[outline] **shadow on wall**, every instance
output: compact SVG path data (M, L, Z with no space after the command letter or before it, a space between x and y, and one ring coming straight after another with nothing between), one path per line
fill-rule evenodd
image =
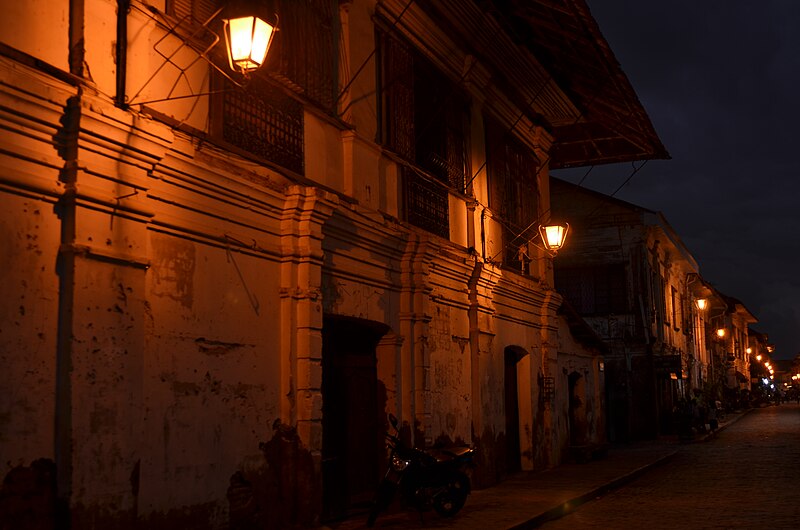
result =
M290 528L298 525L310 526L318 516L321 503L321 483L310 452L302 443L295 429L276 420L273 426L273 438L268 442L259 444L264 459L246 465L231 477L227 494L230 510L230 530L236 530Z
M0 492L0 528L4 529L37 530L54 529L56 508L56 465L51 459L40 459L33 462L29 467L19 466L13 468L5 475Z

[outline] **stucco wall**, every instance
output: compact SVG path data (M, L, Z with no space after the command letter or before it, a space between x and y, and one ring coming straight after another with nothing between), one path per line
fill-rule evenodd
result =
M4 390L0 395L0 444L4 463L11 465L26 465L37 458L54 458L52 440L54 436L56 369L53 357L57 341L58 278L55 274L59 231L53 201L29 195L2 193L3 215L0 221L0 275L3 283L4 302L0 307L0 362L4 367L0 372L0 385Z
M33 0L25 3L3 2L0 6L0 41L64 70L69 70L68 61L68 28L66 23L69 19L69 2L54 2L47 0Z

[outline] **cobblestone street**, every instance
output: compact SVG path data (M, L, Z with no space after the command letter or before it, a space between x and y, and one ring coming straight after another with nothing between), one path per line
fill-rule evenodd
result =
M550 530L594 528L613 529L642 528L654 529L667 528L699 529L706 528L755 528L787 529L800 527L800 405L792 403L753 410L707 443L683 445L678 453L665 465L652 469L624 487L583 505L571 514L542 526Z

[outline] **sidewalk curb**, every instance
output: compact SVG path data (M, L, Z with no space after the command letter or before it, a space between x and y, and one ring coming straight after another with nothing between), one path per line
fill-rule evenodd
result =
M680 450L676 450L663 456L658 459L628 473L577 497L567 500L544 512L534 516L523 522L506 528L509 530L524 530L533 528L537 528L546 522L560 518L572 512L574 509L583 504L616 489L637 478L645 472L653 468L661 465L669 461Z
M754 409L750 408L734 414L731 419L721 424L717 429L712 432L704 434L703 436L683 443L703 443L715 439L717 435L731 425L738 421Z

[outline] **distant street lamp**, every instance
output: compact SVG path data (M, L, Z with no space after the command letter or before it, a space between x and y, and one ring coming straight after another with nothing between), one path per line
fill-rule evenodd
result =
M722 328L718 328L716 331L716 333L717 337L721 339L725 337L726 335L726 329Z
M705 310L707 306L707 300L702 298L696 300L696 305L699 310Z

